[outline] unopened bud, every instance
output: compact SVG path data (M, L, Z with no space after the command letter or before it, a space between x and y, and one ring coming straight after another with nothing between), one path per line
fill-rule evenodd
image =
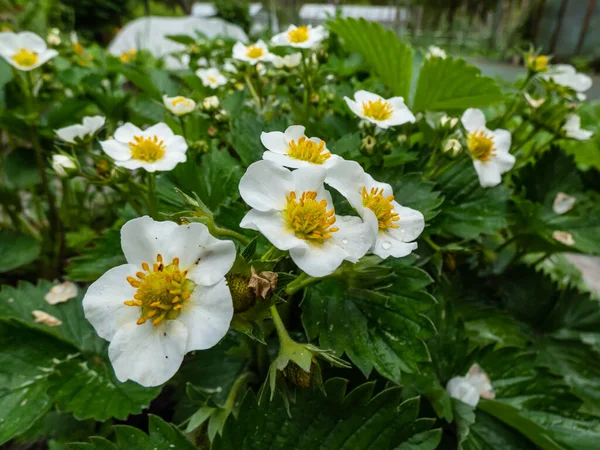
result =
M374 152L375 147L377 143L375 137L369 135L362 139L361 144L361 149L365 151L368 155L372 155Z
M311 103L315 104L319 102L320 98L319 94L313 92L310 99Z
M203 108L208 111L214 110L218 108L219 108L220 104L219 98L215 96L211 96L205 98L202 103Z
M440 121L441 126L445 128L452 129L456 126L458 122L458 118L453 118L447 115L443 115Z
M68 156L61 154L54 154L52 158L51 164L53 169L57 174L61 178L68 178L78 173L78 168L74 161Z
M442 148L443 152L451 152L452 156L456 156L461 150L462 149L462 145L460 143L457 139L448 139Z

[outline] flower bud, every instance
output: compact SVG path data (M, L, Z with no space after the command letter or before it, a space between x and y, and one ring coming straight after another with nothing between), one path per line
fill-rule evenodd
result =
M167 97L165 94L163 97L163 102L165 106L170 112L179 117L189 113L193 111L196 107L196 103L191 99L184 97L180 96L172 97Z
M457 124L458 122L458 118L453 118L447 115L445 115L440 119L440 123L443 128L453 129Z
M319 103L320 97L318 93L314 92L313 92L310 99L311 103L315 104Z
M374 154L374 150L377 143L377 142L374 136L369 135L362 139L361 144L361 150L363 150L367 155L371 155Z
M52 156L52 160L51 164L53 169L57 174L61 178L70 178L78 173L78 168L76 164L71 157L61 154L55 154Z
M456 139L448 139L445 143L442 149L444 153L451 152L452 156L455 156L461 151L462 147L461 143Z
M220 104L218 97L214 96L210 96L205 98L202 103L203 107L206 111L210 111L219 108Z
M535 73L546 72L548 69L549 57L545 55L541 55L529 54L526 59L527 66L530 71Z

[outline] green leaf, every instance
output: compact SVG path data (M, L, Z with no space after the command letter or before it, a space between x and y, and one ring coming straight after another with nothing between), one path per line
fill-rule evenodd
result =
M416 434L411 437L405 442L396 448L396 450L435 450L438 446L440 442L441 438L441 429L430 430Z
M346 287L336 280L324 281L309 289L302 304L302 321L309 338L315 340L318 336L321 349L332 349L338 356L345 352L364 374L368 375L374 367L379 373L393 381L400 382L401 372L413 372L418 369L417 363L429 360L429 354L423 339L433 335L433 323L423 314L435 301L429 295L419 290L431 280L427 274L413 267L395 267L393 275L383 281L388 283L389 289L376 291Z
M454 165L440 175L437 181L445 198L444 206L441 212L435 219L432 226L436 233L444 235L452 235L465 239L473 239L483 234L494 234L507 226L507 205L510 195L510 190L501 185L493 188L484 188L480 186L475 170L470 159L466 158L462 161Z
M115 378L112 367L107 363L97 358L93 361L72 360L56 366L56 371L49 379L51 385L48 392L61 410L72 413L77 420L93 419L102 421L114 418L124 420L130 415L139 413L143 409L149 407L150 403L160 392L161 388L147 388L131 381L122 383Z
M425 60L420 72L412 108L413 112L430 111L440 111L463 110L470 108L480 108L501 101L503 96L497 83L491 78L481 76L480 70L467 64L463 59L444 58L430 58Z
M366 383L346 394L346 381L335 377L324 384L325 396L321 391L310 389L299 392L295 403L290 405L290 415L287 414L286 406L279 395L273 402L264 401L258 404L253 393L249 392L242 403L237 420L231 416L227 420L222 436L217 436L213 444L213 450L245 449L250 450L262 450L268 448L275 450L301 449L306 450L329 449L350 450L395 448L413 437L430 429L432 420L418 418L419 398L413 398L401 403L400 389L396 388L386 390L373 397L374 383Z
M477 420L470 428L470 432L462 446L462 450L537 450L538 448L521 434L499 420L481 410L477 412Z
M393 187L394 199L403 206L412 208L421 212L424 215L426 223L439 214L439 208L444 201L441 192L435 190L435 183L423 179L421 174L417 173L411 173L402 175L394 174L393 178L386 180Z
M3 177L7 188L19 190L25 189L38 184L41 182L41 176L35 158L35 154L32 149L22 148L16 148L7 155L3 165Z
M143 91L150 95L152 97L158 100L162 100L160 91L154 83L151 77L147 73L142 71L142 69L128 65L123 64L119 69L120 71L126 78Z
M26 431L51 408L52 402L46 391L49 385L48 376L55 370L55 366L62 360L66 359L73 350L71 346L22 325L0 321L0 424L0 445Z
M196 40L190 36L188 35L167 35L164 37L170 40L181 44L188 45L195 44Z
M82 306L83 293L81 289L78 296L63 303L52 305L45 301L45 297L55 283L44 280L39 280L37 286L27 282L19 282L16 287L8 286L3 286L0 292L0 315L5 318L13 318L25 323L29 326L54 336L73 345L81 351L100 353L104 352L106 347L106 341L99 338L91 325L85 318ZM54 327L50 327L44 324L34 322L33 310L39 310L47 313L62 321L61 325Z
M109 230L93 241L91 247L85 249L83 254L75 257L70 260L67 269L68 278L76 281L87 282L92 282L96 280L108 270L116 266L127 263L121 249L120 240L120 230Z
M349 51L361 54L370 68L376 73L395 96L403 96L407 102L412 73L412 61L413 53L411 48L405 43L401 42L393 31L384 29L378 22L370 22L364 19L342 18L327 21L329 29L343 39L345 48Z
M41 250L41 245L39 241L26 234L16 231L5 229L0 231L0 273L9 271L30 263L36 260L40 254Z
M458 450L463 450L463 444L467 438L469 433L470 427L475 423L476 417L473 407L459 400L452 398L452 405L454 414L454 418L456 423L457 435Z
M229 137L233 149L240 158L245 167L253 163L262 159L262 155L266 150L262 145L260 138L261 133L265 131L265 124L262 118L254 114L244 113L237 118L234 117L232 121L232 128Z

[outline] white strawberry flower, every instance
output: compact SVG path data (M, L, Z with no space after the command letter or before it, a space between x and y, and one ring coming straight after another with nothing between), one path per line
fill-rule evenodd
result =
M581 118L576 114L569 114L566 119L565 123L562 128L562 129L566 136L573 139L582 141L585 140L589 140L593 136L593 132L581 128Z
M65 142L72 144L77 144L89 142L105 124L105 118L101 116L85 116L83 119L81 124L72 125L55 130L56 135Z
M426 55L426 59L437 58L446 59L447 55L445 51L441 48L436 46L430 46Z
M178 163L186 161L187 144L184 138L175 134L165 123L159 123L143 130L130 123L126 123L115 130L114 138L99 143L106 154L115 160L115 165L132 170L142 168L149 172L172 170Z
M17 34L12 32L0 32L0 55L11 65L19 70L26 71L30 71L40 66L59 54L55 49L48 49L46 41L35 33L26 31Z
M482 110L471 108L466 110L461 119L463 125L467 132L467 146L482 187L492 187L501 183L501 175L511 169L515 163L515 157L509 153L511 145L511 135L509 131L503 129L489 130L486 126L486 120Z
M286 31L273 36L271 43L276 46L290 46L296 48L312 49L320 45L320 44L328 35L326 29L321 25L314 27L311 25L301 25L303 26L290 25Z
M491 399L495 399L495 393L489 377L477 363L471 366L466 376L457 376L450 379L447 385L446 390L449 396L457 399L475 408L479 402L480 398Z
M270 62L274 59L274 55L269 50L266 44L261 39L255 43L247 46L240 42L238 42L233 46L232 53L233 59L243 61L253 65L257 64L259 62Z
M418 211L401 205L394 200L393 191L389 184L378 182L371 177L357 162L344 160L327 171L326 183L341 193L371 228L376 237L369 251L384 259L390 256L398 258L407 256L418 247L415 241L424 229L424 216Z
M576 198L560 191L556 196L553 202L553 210L555 214L560 215L564 214L571 210L576 202Z
M340 156L332 154L327 148L325 142L319 138L315 137L309 138L305 136L305 127L297 125L289 126L283 133L278 131L261 133L261 142L269 150L263 153L263 159L268 160L285 167L296 168L311 166L321 166L325 168L331 167L343 159Z
M250 165L240 182L239 188L242 198L252 208L242 220L240 227L260 231L279 250L288 250L291 258L299 268L311 276L320 277L331 275L345 260L356 262L366 253L371 246L375 237L372 228L358 217L346 216L336 216L331 195L323 186L326 170L320 167L303 167L292 172L270 161L260 161Z
M215 89L226 84L227 83L227 79L218 69L214 68L210 68L206 69L198 69L195 74L200 78L204 86L207 86L213 89Z
M354 100L344 96L344 99L353 113L362 119L364 119L384 129L409 122L414 123L416 119L414 115L405 104L403 97L393 97L389 99L385 99L378 95L361 89L354 94Z
M591 77L583 73L579 73L572 65L564 64L558 64L550 66L547 72L540 75L541 78L547 81L551 81L558 85L566 87L573 90L579 94L588 91L592 86L593 82Z
M181 96L171 97L167 97L165 94L163 97L163 102L166 108L172 113L177 116L182 116L191 112L196 108L196 104L194 100Z
M277 68L282 68L284 67L289 68L293 68L299 66L302 60L302 54L300 52L292 54L283 56L284 57L275 56L273 60L273 65Z
M121 244L127 263L110 269L88 288L83 301L84 313L100 337L110 341L109 356L117 377L121 381L132 380L144 386L157 386L169 380L178 370L186 353L211 348L227 333L233 314L232 298L224 277L232 266L236 256L235 245L230 241L221 241L212 236L205 225L196 223L180 226L173 222L159 222L145 216L128 221L121 229Z

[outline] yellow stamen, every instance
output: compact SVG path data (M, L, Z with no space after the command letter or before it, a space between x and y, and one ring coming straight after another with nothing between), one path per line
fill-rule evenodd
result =
M306 42L309 38L309 30L307 26L304 25L292 30L288 31L288 38L290 42L295 43L301 43Z
M390 228L399 228L399 226L393 223L400 220L399 214L394 211L394 207L392 203L394 199L393 195L386 197L383 196L383 188L371 188L369 191L363 186L362 193L363 206L370 208L377 217L379 229L384 230Z
M132 158L135 159L147 162L154 162L160 159L165 155L166 147L162 140L159 140L157 136L150 137L134 136L133 141L129 142L129 147L132 153Z
M176 319L179 315L185 301L189 298L196 285L190 280L186 279L187 272L182 272L179 267L180 259L174 257L171 263L165 266L162 255L158 254L151 271L148 263L142 263L142 267L146 273L137 271L138 280L130 276L126 278L129 284L137 288L134 300L125 301L124 305L139 307L141 317L137 320L138 325L144 324L148 319L155 318L152 322L155 326L166 320Z
M30 67L34 65L38 60L38 56L36 52L24 48L20 48L12 57L12 60L19 65L23 67Z
M187 105L189 105L189 100L183 97L179 96L172 99L172 106L175 106L179 104L179 103L183 103Z
M393 108L391 104L381 99L374 101L370 101L362 102L363 114L366 116L378 121L382 121L386 120L391 116L393 112Z
M468 134L467 141L468 147L473 158L485 162L490 161L495 155L495 145L490 134L482 130L478 130Z
M263 48L255 45L252 45L246 48L246 55L250 58L255 59L264 56L264 52Z
M131 61L137 54L137 50L133 48L126 52L123 52L120 56L121 61L125 63L127 63Z
M317 192L313 191L303 192L298 201L296 192L291 191L287 197L287 206L283 212L283 216L289 227L297 237L316 243L323 243L324 240L332 237L331 233L338 231L340 229L332 225L336 222L336 217L333 208L327 211L327 202L324 198L320 201L316 200Z
M325 149L325 142L322 141L318 144L310 140L303 136L296 141L291 141L289 144L288 156L295 159L311 162L317 164L322 164L331 157L331 153Z

